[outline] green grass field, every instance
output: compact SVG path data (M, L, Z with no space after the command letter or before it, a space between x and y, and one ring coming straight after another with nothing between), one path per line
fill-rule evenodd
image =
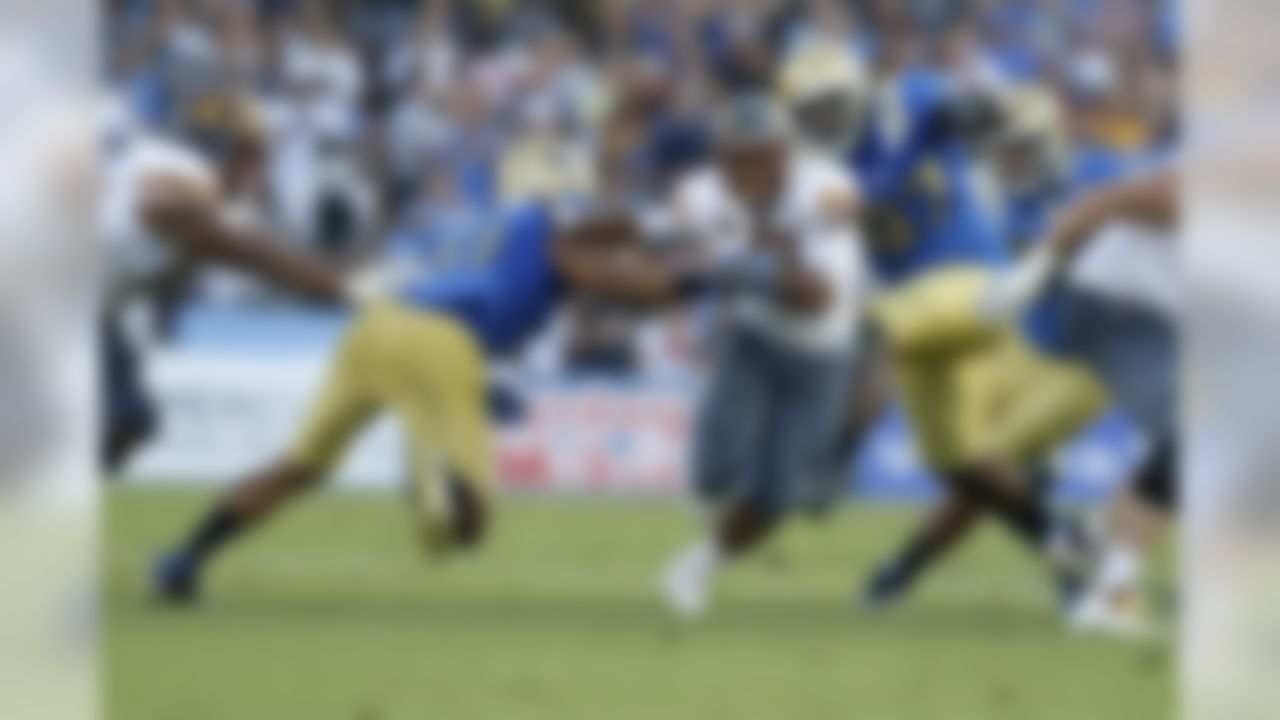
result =
M889 614L869 615L851 606L853 583L898 539L912 515L905 509L854 506L824 524L797 522L771 548L725 574L715 612L701 624L681 627L668 619L655 594L656 570L693 529L689 514L675 503L510 500L491 544L479 554L434 564L416 552L406 509L391 496L320 496L230 551L210 575L208 603L192 611L165 610L149 601L143 581L152 554L184 530L208 498L200 493L124 489L111 492L107 502L105 700L109 720L442 720L495 719L615 720L856 718L870 720L1146 720L1173 716L1172 648L1160 643L1135 644L1070 636L1061 629L1045 582L1033 564L993 529L985 532L929 579L910 603Z

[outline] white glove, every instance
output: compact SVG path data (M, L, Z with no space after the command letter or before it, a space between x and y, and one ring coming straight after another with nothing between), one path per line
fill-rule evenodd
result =
M1009 269L998 274L983 292L979 300L979 312L984 319L993 322L1002 322L1011 320L1023 313L1043 290L1057 270L1057 256L1042 242L1030 250Z
M423 269L417 263L400 259L372 263L349 273L343 282L343 297L351 304L360 305L389 298L399 293L413 280L423 273Z

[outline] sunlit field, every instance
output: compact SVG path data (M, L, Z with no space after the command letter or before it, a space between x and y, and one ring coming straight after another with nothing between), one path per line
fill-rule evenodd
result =
M212 569L205 604L186 611L160 607L146 593L145 574L154 554L182 532L209 498L197 492L120 489L108 497L105 548L105 706L109 720L439 720L548 718L556 720L858 718L873 720L1140 720L1172 717L1173 652L1167 641L1123 642L1071 636L1062 629L1046 578L998 530L989 528L932 576L909 603L888 613L872 614L855 607L853 590L877 558L898 541L913 513L905 508L851 506L825 523L797 522L771 548L726 573L714 612L702 623L685 627L669 619L656 594L656 570L693 530L691 514L672 501L510 500L503 507L498 531L483 551L441 563L427 560L413 543L407 509L391 495L322 495L235 547Z

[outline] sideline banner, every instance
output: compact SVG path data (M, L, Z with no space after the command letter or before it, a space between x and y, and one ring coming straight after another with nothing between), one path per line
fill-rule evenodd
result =
M519 420L501 427L496 435L497 464L502 486L508 491L671 495L683 491L696 388L687 383L601 380L529 380L518 383L525 412ZM288 444L327 365L320 353L251 354L205 350L178 350L158 353L148 365L163 417L160 435L134 462L126 473L138 483L181 485L223 485L257 464L276 456ZM922 502L934 494L937 486L918 460L902 414L895 409L874 429L850 467L850 488L861 497ZM1055 460L1059 498L1076 501L1098 499L1125 478L1141 451L1141 441L1122 419L1109 415L1060 453ZM354 447L332 484L344 488L395 489L403 483L406 454L394 423L384 417Z
M673 494L682 487L693 388L683 383L637 384L584 380L580 381L534 381L520 384L523 418L500 428L496 435L498 473L506 488L521 491L549 490ZM133 461L126 474L139 483L181 485L224 484L257 464L274 457L288 445L327 366L323 354L251 354L210 351L166 351L153 356L147 370L162 416L160 435ZM384 417L353 448L332 484L349 488L391 488L400 486L406 469L405 452L396 423Z

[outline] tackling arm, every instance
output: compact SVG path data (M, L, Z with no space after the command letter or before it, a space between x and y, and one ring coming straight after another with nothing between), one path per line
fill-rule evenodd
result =
M632 305L644 307L659 307L679 300L685 293L686 282L681 275L662 263L656 255L634 242L608 242L589 237L582 231L572 230L557 237L553 250L557 268L575 290Z
M166 190L153 190L145 196L140 209L147 224L163 242L169 243L198 259L206 259L224 263L304 295L329 300L342 299L345 295L345 272L338 265L287 245L258 228L226 218L212 199L197 193L176 191L171 187Z
M1022 258L1012 269L996 279L981 299L981 313L993 320L1009 319L1030 304L1061 266L1107 223L1124 220L1170 225L1176 222L1178 212L1177 175L1174 170L1164 170L1100 190L1085 197L1065 211L1048 236Z
M1089 195L1065 212L1048 239L1049 250L1058 258L1070 257L1090 237L1106 223L1125 219L1169 226L1176 222L1178 211L1176 173L1170 169L1110 187Z

